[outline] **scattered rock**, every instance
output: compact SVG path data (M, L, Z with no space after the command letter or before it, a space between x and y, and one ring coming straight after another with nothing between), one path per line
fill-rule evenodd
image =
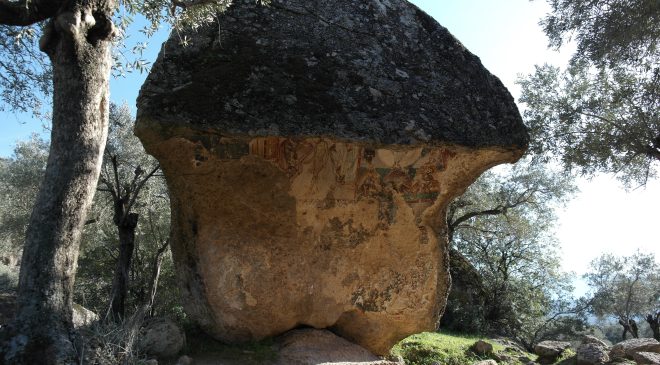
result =
M541 357L558 357L567 349L571 346L569 342L557 341L543 341L535 345L534 350L535 354Z
M495 360L489 359L487 360L483 360L475 363L472 365L497 365L497 362Z
M403 357L399 355L390 355L386 357L386 360L398 364L405 365L405 362Z
M182 355L177 361L176 365L192 365L193 363L193 359L190 357L186 355Z
M544 364L555 362L553 361L560 357L563 352L571 346L570 342L556 341L543 341L535 345L534 349L534 353L539 356L538 362Z
M16 294L10 293L0 293L0 326L8 324L13 320L16 314L17 302ZM98 320L98 315L92 311L76 303L73 303L73 314L72 321L75 329L85 326L87 326Z
M609 345L605 342L594 336L590 335L586 335L582 338L581 343L584 344L596 344L600 346L605 348L609 348Z
M144 365L158 365L158 361L155 359L149 359L144 362Z
M277 340L280 348L277 363L279 365L313 365L330 363L335 364L351 364L356 363L367 365L392 365L403 364L396 362L383 360L369 351L338 336L327 330L308 329L292 330Z
M97 321L98 321L98 315L92 311L74 302L73 306L72 321L75 329L85 326L87 326Z
M583 339L583 343L578 347L576 352L577 360L577 365L598 365L606 363L610 360L607 347L601 342L590 342L584 343ZM595 339L599 341L601 340Z
M624 358L633 359L633 354L640 352L649 352L660 353L660 342L652 338L640 338L638 339L632 339L620 342L612 346L609 355L611 359L619 359Z
M493 352L493 348L492 344L482 340L478 340L480 341L475 342L470 348L471 351L478 355L484 356L487 355L491 355Z
M637 364L641 365L643 364L647 364L660 365L660 354L655 352L635 352L637 353L633 353L633 358Z
M245 342L275 336L299 326L330 329L379 355L388 354L391 346L411 334L436 329L449 290L448 255L443 216L449 202L464 191L484 170L498 164L517 161L528 144L528 136L512 96L498 80L442 26L406 0L360 0L333 2L325 0L272 0L267 7L252 0L236 0L213 24L170 36L140 93L136 130L147 151L160 161L170 189L172 209L171 247L186 311L208 334L225 343ZM386 3L387 17L373 11ZM182 36L189 40L187 48L180 45Z
M181 328L173 321L167 318L158 317L149 320L141 330L138 344L142 351L153 356L164 358L172 357L178 354L185 344L185 335Z

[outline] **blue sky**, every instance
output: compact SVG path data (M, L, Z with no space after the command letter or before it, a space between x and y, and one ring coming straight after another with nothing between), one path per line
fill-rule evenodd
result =
M519 92L515 82L518 75L532 73L535 64L551 63L557 65L564 65L570 56L572 48L560 53L547 49L547 41L538 22L549 10L544 0L507 0L503 1L483 0L411 0L450 30L468 49L481 58L483 64L505 84L517 99ZM557 235L562 247L564 268L581 274L586 270L590 261L602 252L610 252L623 255L632 253L636 248L653 252L660 258L660 240L655 232L657 224L657 213L653 211L654 202L660 201L660 182L652 181L647 187L626 193L618 182L607 176L598 176L591 180L580 180L579 186L582 192L560 213ZM32 120L29 115L15 115L0 112L0 156L10 156L15 140L27 138L32 132L42 132L41 122ZM111 99L118 103L126 102L134 109L138 91L146 75L134 72L125 78L111 80ZM155 38L150 40L150 45L144 57L153 63L167 32L163 31ZM138 24L130 35L140 28Z

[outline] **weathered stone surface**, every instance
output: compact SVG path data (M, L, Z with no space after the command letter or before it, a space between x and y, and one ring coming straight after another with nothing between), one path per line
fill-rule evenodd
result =
M446 206L486 169L499 163L516 161L526 146L527 134L510 94L447 30L404 0L359 0L321 1L274 0L269 7L257 6L253 0L238 0L214 26L175 36L166 44L140 94L136 132L149 152L158 158L168 181L172 206L172 248L187 312L210 334L225 342L241 342L276 335L301 325L329 329L377 354L386 354L394 343L410 334L435 329L446 300L449 283L444 215ZM186 48L176 45L181 36L192 44Z
M99 319L97 314L81 305L74 303L72 313L72 322L75 328L77 328L90 325L95 322Z
M325 1L277 0L264 7L251 0L239 0L212 26L182 34L174 34L166 44L140 93L137 129L157 129L162 134L179 136L177 127L215 130L234 135L267 136L333 136L343 140L375 142L381 144L406 144L439 141L473 147L499 146L525 148L528 138L513 100L500 81L482 66L480 60L468 51L447 30L418 8L404 0L355 0ZM187 38L188 48L178 45L183 36ZM146 131L140 131L141 137L146 138Z
M353 364L378 365L399 365L399 363L383 360L373 354L367 350L344 339L327 330L305 329L300 330L293 330L283 336L279 342L280 346L277 365L309 365L332 364L348 365Z
M641 365L644 364L660 365L660 355L659 353L651 352L636 352L638 353L633 353L633 356L632 356L636 363Z
M581 341L581 344L590 344L588 343L596 344L602 347L609 348L609 345L605 342L594 336L590 335L584 335Z
M627 358L632 359L634 354L638 352L651 352L660 353L660 342L652 338L641 338L637 339L632 339L620 342L611 347L610 353L610 357L613 359Z
M141 350L146 353L158 357L171 357L177 355L181 350L185 344L185 334L181 328L173 321L167 318L158 317L148 321L142 329L138 343Z
M569 342L557 341L542 341L534 346L534 353L541 358L554 359L558 358L563 352L571 346Z
M595 342L586 342L588 343L583 343L578 347L576 352L577 362L578 365L598 365L606 363L610 360L607 347Z

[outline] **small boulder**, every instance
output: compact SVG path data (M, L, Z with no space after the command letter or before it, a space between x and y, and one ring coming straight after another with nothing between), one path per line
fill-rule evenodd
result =
M475 342L470 348L471 351L478 355L485 356L485 355L489 355L493 353L493 348L492 344L482 340L478 340L480 341Z
M155 359L149 359L144 362L144 365L158 365L158 361Z
M311 365L331 363L344 364L379 365L399 365L399 363L383 360L366 349L358 345L352 343L342 338L327 330L309 329L298 329L289 332L282 336L278 342L280 347L277 365Z
M607 347L602 345L598 343L591 342L589 343L584 343L579 346L577 350L577 365L598 365L606 363L610 360L607 349Z
M192 365L193 363L193 359L190 357L186 355L182 355L177 361L176 365Z
M596 344L600 346L605 348L609 348L609 345L603 341L596 337L591 335L586 335L581 339L581 344Z
M499 352L501 353L492 354L493 359L497 361L497 362L501 362L505 363L513 361L513 357L506 353Z
M660 342L652 338L641 338L637 339L632 339L620 342L616 344L612 347L609 356L613 359L619 359L624 358L633 359L633 354L641 352L647 352L660 353Z
M633 354L633 358L637 364L641 365L643 364L647 364L660 365L660 355L659 353L651 352L638 352Z
M97 314L90 310L76 303L73 303L73 308L72 321L75 329L82 327L87 326L91 324L99 319Z
M556 358L560 356L566 349L570 348L570 343L561 341L543 341L534 346L534 353L540 357L547 358Z
M473 365L497 365L497 362L495 360L489 359L490 360L485 360L474 363Z
M147 322L141 331L141 336L138 342L139 346L145 353L161 358L173 357L179 353L185 344L185 335L182 329L173 321L167 318L154 318Z

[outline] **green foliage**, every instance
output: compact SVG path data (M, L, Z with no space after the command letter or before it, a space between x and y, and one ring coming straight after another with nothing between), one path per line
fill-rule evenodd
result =
M30 139L18 142L14 149L14 154L0 165L0 195L4 198L0 199L0 231L2 251L11 255L17 255L22 248L25 237L25 233L32 210L33 203L37 195L39 187L42 182L48 156L49 146L48 142L33 134Z
M13 266L5 265L4 263L0 263L0 293L12 293L16 291L18 286L19 274L17 267Z
M660 154L660 51L657 46L660 36L660 3L655 0L588 0L548 0L554 11L542 22L551 45L559 48L568 40L576 40L577 50L565 71L548 65L537 66L536 72L519 80L522 90L520 101L526 105L524 115L532 137L531 149L538 159L550 159L560 155L566 169L576 169L587 175L603 172L616 174L625 184L643 183L656 175Z
M116 268L119 247L117 229L114 220L113 197L105 182L115 182L114 168L111 162L114 157L116 162L118 182L122 189L132 189L137 170L150 170L158 164L151 156L147 155L138 139L132 133L133 119L127 106L111 105L110 129L107 143L99 188L89 215L95 223L86 225L82 241L75 295L76 300L86 306L102 313L106 308L111 293L113 273ZM128 299L127 308L136 307L147 300L153 265L153 259L158 249L168 237L170 217L168 192L162 174L148 179L137 197L132 211L139 214L138 226L136 230L135 250L130 271L131 286ZM177 304L178 294L175 283L173 264L168 252L161 268L160 284L164 288L168 288L166 293L160 293L155 309L157 313L169 313Z
M15 27L0 25L0 111L11 110L23 112L32 112L37 117L44 117L43 104L39 96L45 97L51 93L51 69L49 64L38 47L38 42L41 32L39 26L23 27Z
M525 357L531 360L537 359L535 355L505 346L497 341L485 339L484 337L474 335L446 332L438 333L426 332L410 336L403 340L393 347L391 354L395 356L401 356L407 365L430 365L439 363L445 365L469 365L481 360L488 359L488 357L481 357L472 352L470 348L473 344L479 340L483 340L493 345L493 353L492 358L505 357L509 359L506 363L513 365L523 365L519 357Z
M469 349L475 342L483 338L476 336L468 335L436 333L427 332L419 334L413 335L403 340L392 348L391 353L396 356L402 356L408 365L431 365L437 362L449 365L457 365L468 364L480 360L478 356L470 352ZM503 348L499 347L494 350L500 350Z
M481 332L492 332L515 338L529 347L534 343L562 331L570 332L581 328L581 318L572 316L570 275L562 272L553 232L555 220L554 210L569 198L575 189L569 176L553 172L541 164L536 164L525 161L508 170L486 173L449 207L448 224L453 247L473 266L479 277L483 305L463 304L462 318L469 318L476 323L481 322ZM456 305L461 301L451 292L448 305ZM472 330L475 328L459 328L463 330Z
M658 56L658 43L660 39L660 3L656 0L616 0L612 1L598 0L547 0L553 11L542 22L546 34L549 38L551 47L559 48L568 40L574 40L577 44L576 59L584 59L599 64L639 63L641 59Z
M600 318L613 317L626 321L630 319L638 320L647 314L660 310L660 267L653 254L638 252L630 256L620 257L609 254L604 254L592 261L590 271L584 276L591 290L592 312Z
M558 155L566 168L577 170L586 175L601 171L617 174L624 183L643 183L657 175L657 163L660 159L660 75L657 68L644 72L623 67L597 69L583 63L572 64L564 71L548 65L536 67L536 72L518 81L522 89L520 101L526 104L524 115L532 136L530 149L536 156L548 159Z
M22 248L25 237L25 232L35 199L44 174L49 148L49 143L34 134L29 140L17 142L12 158L2 160L0 164L0 191L2 195L0 215L0 230L2 250L8 260L17 258ZM113 200L107 192L101 191L96 194L84 231L79 259L79 267L75 288L75 301L101 314L105 312L110 294L113 273L116 267L118 246L117 228L113 222ZM147 298L155 253L169 235L169 197L163 176L154 176L146 182L133 208L141 216L136 233L136 246L130 274L132 283L128 306L138 306ZM111 175L110 156L117 156L119 180L129 185L137 168L153 168L156 164L155 160L146 154L140 142L132 133L133 121L127 106L111 105L110 128L102 173L109 179ZM182 313L178 309L178 293L175 281L173 264L168 251L162 264L160 280L161 287L166 288L160 295L153 312L178 316ZM15 287L17 280L17 269L3 266L1 282L3 288Z

